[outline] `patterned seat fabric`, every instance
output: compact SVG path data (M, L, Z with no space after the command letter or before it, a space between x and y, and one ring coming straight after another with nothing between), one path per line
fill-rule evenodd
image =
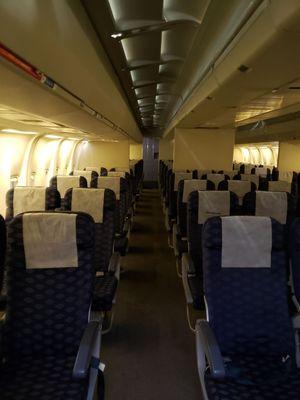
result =
M235 357L233 362L228 362L228 368L234 371L234 375L230 379L222 380L216 380L212 379L208 371L205 377L205 384L209 400L241 400L245 399L287 400L296 400L300 398L299 370L295 368L287 369L287 366L283 365L278 358L268 357L261 357L246 355L242 357Z
M192 297L193 301L193 307L198 310L203 310L205 305L204 305L203 284L203 280L201 276L197 275L195 276L189 276L188 279L188 283Z
M34 399L83 399L87 388L86 380L74 381L71 372L83 333L88 321L89 310L92 299L92 291L95 273L93 264L94 252L94 223L87 214L76 214L76 237L78 264L78 268L53 268L27 269L26 264L23 240L23 214L19 215L12 220L8 226L7 265L7 309L0 351L0 387L1 399L9 400Z
M28 356L22 358L22 365L19 364L20 360L18 358L17 362L11 362L0 364L0 384L1 400L44 400L53 399L76 400L83 400L86 396L86 390L87 382L75 381L72 377L72 371L76 357L70 356L65 357L53 356L49 356L38 358Z
M176 183L177 178L176 177L177 174L182 174L180 173L175 172L170 175L168 185L168 211L169 217L170 219L177 218L177 209L178 201L177 203L178 191L178 186L180 182L180 181ZM192 179L193 175L192 173L188 172L184 173L183 172L182 179L179 180L189 179Z
M95 223L95 267L96 271L107 272L111 255L113 251L114 237L115 230L114 225L115 221L114 219L116 204L116 199L115 195L113 191L109 189L105 189L103 208L103 223ZM71 210L72 202L72 195L73 189L69 189L66 194L65 199L65 209L69 211Z
M187 203L183 202L184 182L183 180L179 182L178 187L178 188L177 208L178 212L177 219L181 236L186 237L187 235ZM207 181L206 191L207 190L215 190L215 186L211 181Z
M61 200L60 195L56 188L52 187L48 187L44 189L46 190L45 202L45 211L50 211L60 207L61 205ZM9 189L6 195L6 222L10 221L13 218L14 214L14 210L13 206L14 202L14 190L16 189Z
M245 215L255 215L256 205L256 192L249 192L244 196L243 205L243 210ZM295 218L296 216L296 201L295 197L287 193L287 226L291 226L290 225Z
M114 216L115 233L116 233L122 236L124 227L125 219L127 211L128 197L128 183L125 178L120 178L120 199L116 201L116 206ZM96 179L91 182L91 187L93 188L97 188L98 186L98 179Z
M204 289L209 315L209 323L216 337L225 363L225 378L221 380L213 379L208 369L205 378L205 384L209 399L219 400L256 399L294 399L299 398L300 392L299 380L300 374L295 365L295 347L293 330L288 308L286 285L286 268L287 256L284 246L284 228L276 220L271 220L272 239L271 268L221 268L222 252L222 219L217 217L207 221L203 230L203 261Z
M292 223L289 236L289 250L291 261L291 268L295 300L297 304L297 308L300 309L300 218L298 218Z
M4 264L6 252L6 226L4 218L0 215L0 310L1 308L1 293L3 285L4 271Z
M105 276L96 277L93 296L92 311L107 311L111 310L118 285L118 279L113 275L106 274Z
M81 176L79 179L79 187L84 188L88 187L87 181L86 178L85 178ZM57 176L55 176L51 178L50 183L50 187L57 189ZM64 198L61 194L61 206L64 207Z
M189 253L194 263L196 269L196 273L202 275L202 245L201 247L202 239L202 233L203 225L198 223L198 207L199 203L198 192L196 191L190 194L187 208L187 234L189 249ZM230 193L230 215L235 215L237 208L238 201L237 197L234 193Z

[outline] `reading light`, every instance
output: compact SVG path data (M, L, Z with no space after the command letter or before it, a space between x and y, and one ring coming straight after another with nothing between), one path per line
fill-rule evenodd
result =
M1 132L8 133L25 134L30 135L34 135L38 134L37 132L29 131L25 131L14 129L2 129Z
M60 136L54 135L48 134L50 135L45 135L45 138L54 139L62 139L62 137Z
M122 33L115 33L111 34L111 37L115 39L122 37Z

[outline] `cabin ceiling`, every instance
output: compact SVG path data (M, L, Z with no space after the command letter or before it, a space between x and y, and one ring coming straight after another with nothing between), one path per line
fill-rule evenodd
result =
M226 47L241 28L243 24L262 2L262 0L227 0L223 2L219 0L153 0L149 1L133 0L81 0L96 31L114 67L126 94L133 113L141 130L145 134L162 135L182 105L191 94L193 89L201 80L216 58Z

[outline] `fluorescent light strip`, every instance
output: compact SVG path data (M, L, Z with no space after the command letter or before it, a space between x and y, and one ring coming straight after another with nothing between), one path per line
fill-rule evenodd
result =
M54 139L62 139L62 136L53 135L49 134L50 135L45 135L45 138Z
M25 131L14 129L2 129L1 132L6 133L24 134L27 135L34 135L38 134L38 132L30 131Z

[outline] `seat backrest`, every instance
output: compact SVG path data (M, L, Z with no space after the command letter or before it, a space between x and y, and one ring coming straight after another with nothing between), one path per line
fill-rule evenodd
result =
M254 174L263 178L268 178L269 180L271 176L271 172L269 168L265 167L256 167L251 169L251 174Z
M294 300L296 304L298 311L300 311L300 218L296 218L291 225L289 236L289 249L291 264L290 262L291 268L291 274L293 286L293 290L295 298Z
M276 221L266 217L236 217L214 218L207 221L203 230L203 262L204 290L209 322L215 334L223 356L250 354L255 355L278 356L280 361L281 357L289 355L294 359L295 352L294 337L288 308L286 284L286 264L287 256L284 246L284 228Z
M192 172L175 172L171 175L170 179L168 191L169 191L169 215L173 217L171 218L176 218L177 216L177 202L178 186L180 181L182 180L186 180L186 179L190 180L194 177Z
M296 196L297 192L297 186L296 182L280 181L282 180L272 181L268 181L266 180L262 182L261 186L261 190L271 191L274 192L284 192L289 193L295 196Z
M95 267L96 271L107 272L111 255L113 251L114 238L115 234L115 220L116 198L115 194L112 190L108 189L80 188L76 188L67 190L65 198L65 206L67 210L74 212L83 212L89 214L93 219L95 223Z
M80 176L84 177L87 181L87 187L90 187L91 185L91 181L99 176L98 172L94 170L89 170L85 169L87 170L75 170L70 173L70 175L76 176Z
M203 176L202 179L206 179L212 181L215 185L216 189L218 188L218 184L222 181L225 180L229 180L229 176L224 174L223 174L211 173L213 174L208 174Z
M187 206L188 200L190 193L194 191L205 190L215 190L215 185L210 181L198 179L193 179L189 180L181 180L178 185L177 208L178 212L177 217L177 223L179 226L180 234L185 237L187 234Z
M234 176L233 180L236 180L249 181L255 184L257 189L259 189L260 181L260 180L258 175L250 174L238 174Z
M100 176L107 176L108 175L108 171L105 167L101 167L100 172Z
M83 187L81 188L87 187L87 181L85 177L81 176L55 176L51 178L50 183L50 187L53 187L59 191L62 200L63 200L68 189L72 188Z
M6 253L6 226L4 218L0 215L0 295L2 290L3 285L4 271L4 265Z
M207 218L218 215L234 215L237 209L238 199L234 193L227 191L228 192L218 191L207 191L205 192L195 191L190 193L187 207L187 236L189 249L189 253L194 260L197 260L196 265L196 269L199 265L198 273L202 274L201 263L202 265L202 235L203 225L206 219ZM207 205L204 203L207 199ZM204 199L200 198L205 195Z
M243 204L243 199L246 193L257 190L256 189L256 185L252 182L248 181L236 180L225 180L220 182L218 186L218 190L228 190L236 194L238 198L238 202L240 206Z
M93 283L95 275L94 266L94 224L92 218L85 214L49 212L27 213L16 216L8 225L7 266L7 306L4 336L4 344L5 356L15 358L34 354L40 357L44 355L60 356L63 354L76 355L82 335L88 321L92 295Z
M109 177L99 177L93 180L91 184L92 188L108 189L112 190L115 194L116 198L115 221L115 229L116 233L121 234L123 230L127 209L128 195L128 181L124 178L108 176Z
M282 192L275 192L257 191L255 192L247 193L244 198L243 205L243 209L245 214L247 215L271 217L273 218L282 224L287 224L288 225L293 221L296 216L296 202L295 198L288 193Z
M60 195L57 189L53 187L44 187L20 186L9 190L6 195L6 221L10 220L17 215L24 212L35 211L50 211L60 207L61 205L61 200Z

